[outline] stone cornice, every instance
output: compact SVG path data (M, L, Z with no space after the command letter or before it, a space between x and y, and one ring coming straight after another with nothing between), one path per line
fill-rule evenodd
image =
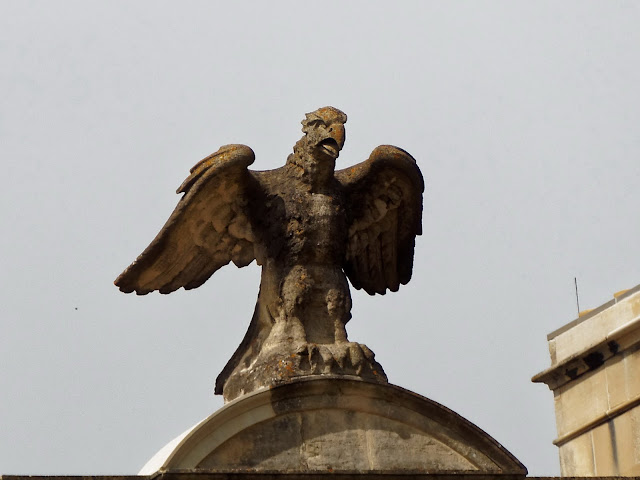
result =
M611 358L620 354L627 349L640 342L640 316L638 316L623 325L613 330L600 341L572 355L561 362L532 377L532 381L536 383L546 383L552 391L589 372L598 368Z

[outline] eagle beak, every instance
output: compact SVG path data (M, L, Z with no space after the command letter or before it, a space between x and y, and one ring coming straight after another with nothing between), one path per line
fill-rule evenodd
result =
M344 145L345 141L345 129L343 124L333 124L328 129L328 136L319 143L319 145L324 152L335 159L339 156L339 153Z
M346 132L345 134L345 128L343 124L334 124L329 128L329 132L331 136L336 142L340 150L343 148L345 141Z
M340 147L339 149L338 145L335 140L331 138L328 138L320 142L319 146L324 152L326 154L334 159L336 159L339 155Z

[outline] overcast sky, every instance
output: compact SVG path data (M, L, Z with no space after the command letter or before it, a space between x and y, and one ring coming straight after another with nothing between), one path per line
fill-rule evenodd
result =
M640 284L638 253L640 189L640 4L636 2L545 1L531 2L414 2L335 1L313 2L0 1L0 155L3 170L0 296L0 474L133 474L165 443L221 406L221 397L213 397L213 381L243 337L257 297L259 268L226 266L198 290L140 297L120 293L111 282L153 239L179 198L174 192L196 162L226 143L245 143L256 151L255 170L281 166L298 138L304 113L329 104L348 113L347 143L338 160L339 168L363 161L378 144L396 144L415 156L426 180L424 235L417 239L413 280L397 293L373 297L356 291L349 338L370 346L392 382L444 404L487 431L537 475L559 474L552 393L543 385L531 384L530 376L550 366L545 335L577 317L573 278L578 277L582 309L608 302L614 292Z

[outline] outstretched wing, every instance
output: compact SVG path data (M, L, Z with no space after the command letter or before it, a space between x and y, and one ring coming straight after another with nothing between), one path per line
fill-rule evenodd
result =
M344 188L349 223L347 252L344 270L355 289L364 289L369 295L386 293L386 289L397 291L400 284L407 284L411 278L416 234L421 235L422 197L424 183L422 175L413 157L403 150L393 146L385 145L376 148L366 161L349 168L335 172L335 176Z
M165 295L180 288L191 289L202 285L216 270L232 261L240 268L254 261L253 234L246 207L253 184L253 177L247 168L255 159L254 151L243 145L226 145L191 168L191 174L179 188L177 193L185 193L168 220L156 237L144 251L114 282L124 293L135 292L141 296L157 289Z

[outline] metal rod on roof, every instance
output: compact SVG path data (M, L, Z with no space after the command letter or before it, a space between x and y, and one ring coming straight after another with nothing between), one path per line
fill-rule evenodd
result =
M578 292L577 277L574 277L575 291L576 297L576 301L578 313L578 317L580 316L579 297Z

